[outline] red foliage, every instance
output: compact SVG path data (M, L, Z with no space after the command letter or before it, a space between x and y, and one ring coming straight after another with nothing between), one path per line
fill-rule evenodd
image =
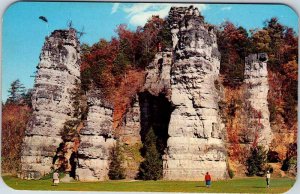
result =
M144 71L134 70L129 70L126 72L126 76L125 78L121 80L120 84L116 87L113 93L108 97L109 101L113 102L114 108L114 113L113 117L114 125L114 129L118 127L123 116L130 104L132 100L141 88L143 86L145 77L145 73Z
M226 22L220 27L223 29L220 35L221 40L219 42L221 49L226 49L228 53L228 54L225 55L228 57L228 63L233 64L238 63L241 57L244 58L243 54L244 50L242 50L245 45L243 44L247 43L248 39L246 31L242 28L238 28L233 24L230 22Z

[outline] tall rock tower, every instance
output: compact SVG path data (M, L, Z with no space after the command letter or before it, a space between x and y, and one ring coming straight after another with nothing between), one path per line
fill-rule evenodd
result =
M269 88L268 79L267 62L268 58L267 54L263 53L257 54L250 54L245 60L245 82L247 85L247 90L249 93L247 100L249 100L251 107L253 110L254 117L249 120L250 125L250 129L253 133L257 133L257 143L266 147L270 145L272 138L272 133L269 119L270 115L268 107L268 102L267 100Z
M220 116L218 103L220 99L220 91L218 91L218 82L220 63L220 55L217 44L216 35L212 27L207 26L204 21L197 8L191 7L172 7L169 14L169 21L171 24L171 29L173 44L173 62L171 70L171 102L174 108L171 115L168 131L167 150L163 158L163 175L165 180L198 180L203 178L206 172L210 172L215 179L222 179L227 176L226 151L224 140L224 125L221 120Z
M110 149L114 146L116 142L113 136L113 108L111 104L100 98L101 95L99 90L95 89L87 94L89 111L88 112L87 119L85 122L85 127L81 129L80 133L81 137L81 140L78 152L79 157L78 166L76 170L76 175L80 181L99 181L108 180L109 162L109 157Z
M76 35L76 30L72 28L68 30L55 30L50 36L46 38L40 57L40 62L37 67L38 69L36 77L32 99L33 113L30 121L27 127L21 155L21 178L30 179L37 179L50 172L54 162L53 159L59 146L62 141L60 134L65 122L74 119L73 116L75 110L73 106L74 101L72 93L77 85L80 84L80 45Z

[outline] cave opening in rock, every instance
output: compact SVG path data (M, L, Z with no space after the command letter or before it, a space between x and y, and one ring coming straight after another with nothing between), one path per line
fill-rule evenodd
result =
M75 179L76 177L76 170L78 163L78 152L76 151L72 151L71 153L67 153L68 151L68 149L65 142L62 142L57 149L56 154L53 158L52 163L54 166L54 170L59 170L57 171L69 174L69 176Z
M164 94L161 94L157 96L152 95L148 92L144 92L139 94L139 99L141 116L140 119L141 125L141 129L140 133L142 142L144 143L146 134L152 128L154 132L157 139L156 146L157 144L157 149L161 156L162 157L167 146L167 141L169 136L168 134L168 130L171 114L174 109L172 105L168 100Z

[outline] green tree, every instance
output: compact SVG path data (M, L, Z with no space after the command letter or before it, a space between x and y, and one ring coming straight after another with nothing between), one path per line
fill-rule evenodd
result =
M108 175L111 180L117 180L124 179L125 177L125 170L123 166L122 166L124 159L124 158L119 141L117 141L116 145L111 149L109 159L110 160L109 169Z
M252 147L250 150L250 154L246 161L246 166L247 170L246 174L249 176L259 175L263 175L266 162L267 162L267 152L262 146L258 146L256 147Z
M287 27L279 23L278 18L274 17L269 20L266 21L265 24L264 30L268 31L271 41L270 44L270 48L273 54L277 57L279 57L279 53L277 52L282 46L284 42L283 36L284 38L284 32L286 31Z
M7 100L7 103L15 103L19 102L22 98L23 97L25 96L25 92L26 92L25 88L22 83L21 83L19 79L16 80L11 83L11 86L9 90L8 89L9 95L9 96Z
M271 48L270 47L271 39L268 31L266 30L259 30L255 29L257 30L251 30L251 36L252 34L251 41L252 45L251 52L255 53L264 52L270 52Z
M144 158L145 160L141 163L139 171L139 178L145 180L157 180L161 178L162 178L162 160L156 146L156 139L157 139L152 128L150 128L150 129L146 135L143 149L145 154Z

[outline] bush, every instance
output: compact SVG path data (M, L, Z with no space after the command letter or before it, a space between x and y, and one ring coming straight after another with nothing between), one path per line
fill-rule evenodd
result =
M110 154L109 161L110 159L109 170L108 175L111 180L118 180L123 179L126 177L125 174L125 170L123 166L122 167L124 159L119 142L117 141L116 145L111 149Z
M229 168L228 173L229 177L232 179L235 175L233 170Z
M296 165L297 165L297 162L296 157L291 157L293 158L287 158L284 160L283 161L282 165L281 170L286 171L290 170L292 168Z
M246 161L246 166L247 170L246 175L249 176L253 176L255 175L260 176L264 175L264 167L267 161L267 153L262 146L259 146L251 148L249 157L248 158Z

